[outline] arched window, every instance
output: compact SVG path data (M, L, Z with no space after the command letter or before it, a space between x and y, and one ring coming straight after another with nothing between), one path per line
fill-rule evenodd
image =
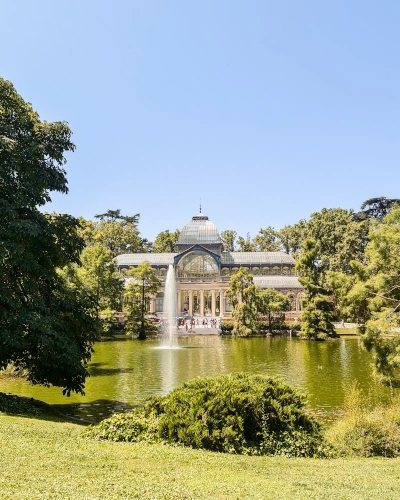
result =
M270 268L268 267L263 267L262 270L262 274L263 276L270 275Z
M229 276L230 274L230 269L228 268L222 268L221 273L222 276Z
M164 268L160 268L159 272L159 276L161 277L165 277L167 272L168 271Z
M289 303L289 310L291 311L295 311L296 309L296 300L294 294L290 294L288 295Z
M218 264L212 256L199 250L195 250L186 254L181 258L176 267L176 273L178 277L197 278L209 278L218 277L219 273Z
M260 269L257 267L252 267L251 270L251 274L257 276L260 274Z
M290 269L287 267L283 267L282 273L284 276L288 276L290 273Z
M273 267L272 270L272 274L275 275L280 275L280 268L278 267Z

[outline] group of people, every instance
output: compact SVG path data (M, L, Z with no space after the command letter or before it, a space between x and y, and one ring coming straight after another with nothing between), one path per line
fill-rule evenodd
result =
M195 327L198 328L218 328L218 320L215 318L204 318L199 320L199 318L194 319L194 318L189 319L187 320L181 319L180 321L179 328L185 328L187 332L192 332Z

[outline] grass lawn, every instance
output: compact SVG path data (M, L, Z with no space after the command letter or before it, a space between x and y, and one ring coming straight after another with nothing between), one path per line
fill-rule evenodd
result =
M116 499L120 498L167 499L353 499L399 499L400 459L339 459L325 460L235 456L159 445L101 442L83 439L80 435L82 427L76 424L62 422L56 417L40 417L30 418L0 414L0 498L27 499Z

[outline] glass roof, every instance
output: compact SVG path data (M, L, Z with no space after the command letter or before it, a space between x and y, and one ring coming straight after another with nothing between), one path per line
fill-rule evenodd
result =
M190 222L185 225L180 234L177 245L193 245L198 244L203 245L218 244L222 244L217 227L203 214L199 213L198 215L194 216Z

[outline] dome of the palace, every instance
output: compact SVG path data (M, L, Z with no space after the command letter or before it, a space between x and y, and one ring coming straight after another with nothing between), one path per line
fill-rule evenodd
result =
M185 225L180 234L177 245L213 245L217 244L221 246L222 242L217 227L210 221L206 215L199 213L198 215L194 216L190 222Z

